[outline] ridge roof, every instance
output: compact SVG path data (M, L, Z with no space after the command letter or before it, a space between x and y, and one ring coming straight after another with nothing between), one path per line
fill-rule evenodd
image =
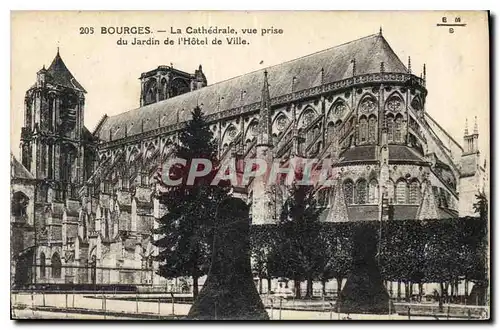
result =
M111 130L112 140L120 139L125 137L125 125L127 129L127 137L177 123L177 117L180 123L189 120L191 111L198 105L202 105L203 111L207 115L253 103L259 102L261 97L261 91L264 78L263 72L267 70L269 82L269 90L271 98L282 96L291 92L292 81L295 76L294 91L298 91L321 85L321 80L324 84L344 79L346 75L352 75L352 67L351 60L356 59L356 75L380 72L380 63L384 61L384 68L386 72L407 73L407 69L381 34L374 34L308 55L279 64L255 71L207 86L203 88L152 104L134 109L108 118L96 133L101 140L109 141ZM320 79L323 68L323 79Z

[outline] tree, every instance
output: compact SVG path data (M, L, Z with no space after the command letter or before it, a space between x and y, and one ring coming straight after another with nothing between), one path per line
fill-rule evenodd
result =
M426 243L425 233L422 228L421 222L412 220L402 220L400 221L392 221L381 223L381 229L379 233L381 235L379 244L380 248L378 260L382 275L385 280L394 281L398 281L398 296L400 293L400 282L405 283L406 295L407 300L412 293L408 290L412 283L421 283L424 275L422 271L423 267L423 261L424 247Z
M317 201L314 193L314 187L302 185L292 185L289 192L289 196L283 206L277 226L276 238L277 242L271 253L271 259L274 260L274 276L284 276L294 280L295 296L301 298L300 287L300 282L305 279L307 283L306 297L312 297L312 284L314 278L318 278L326 263L325 252L325 243L320 234L322 228L319 217L323 209L317 205Z
M212 164L213 168L217 168L217 148L216 143L200 108L196 107L192 113L192 119L188 122L186 127L179 135L179 142L175 145L174 157L185 160L185 165L177 164L168 170L167 174L171 180L181 179L181 184L169 186L162 181L166 187L166 192L160 193L159 200L167 209L167 214L158 220L160 226L154 231L161 236L153 243L160 248L157 259L160 263L158 274L167 278L175 278L181 276L191 276L193 281L193 295L195 299L198 294L198 279L207 273L210 263L210 247L212 243L215 214L219 203L228 195L228 187L224 184L217 186L211 185L215 172L211 171L207 175L198 177L191 185L188 181L189 171L194 159L202 159L207 160ZM202 170L202 165L198 165L198 170Z
M276 243L275 237L276 229L275 225L264 225L260 226L251 226L251 254L253 262L252 265L252 271L254 275L259 277L259 293L262 293L262 281L265 277L268 281L267 286L267 292L271 292L271 270L273 261L271 260L272 256L270 252L272 249L272 244Z
M488 202L486 194L484 192L477 192L479 193L475 195L477 201L473 205L473 206L475 213L479 213L480 218L482 219L486 219L488 215Z
M489 216L488 200L486 195L483 190L476 195L477 202L473 205L475 212L479 214L479 221L475 220L474 224L480 223L480 225L475 226L477 230L470 236L474 237L474 241L471 245L473 260L471 272L468 274L470 279L476 284L471 293L471 298L481 304L486 304L488 295L489 285L489 266L488 264L489 260L488 256L489 246L488 237L489 221L488 214Z
M322 235L326 235L325 255L326 259L325 265L320 275L320 278L323 284L323 294L325 294L325 282L332 278L335 278L337 283L337 293L341 292L343 279L346 278L351 268L352 262L352 242L351 223L335 223L334 225L325 223Z

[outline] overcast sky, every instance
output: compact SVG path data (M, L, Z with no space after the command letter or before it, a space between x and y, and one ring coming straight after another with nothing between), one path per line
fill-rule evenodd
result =
M91 131L103 115L111 116L139 107L140 84L138 78L142 72L172 63L176 68L193 73L200 63L210 84L299 57L378 32L381 25L386 39L405 65L410 55L414 74L420 75L422 65L426 63L428 93L426 111L461 144L463 140L465 118L469 118L469 130L472 130L474 115L478 117L481 150L484 158L489 150L489 57L487 15L481 12L435 12L238 12L233 13L215 12L38 12L16 12L12 13L11 110L11 149L18 157L20 132L23 122L23 105L25 92L36 81L36 72L44 66L49 67L59 45L62 58L75 77L86 88L85 124ZM148 35L160 40L168 37L169 33L159 33L155 30L184 29L188 26L214 26L225 27L229 25L238 30L245 28L278 28L284 31L282 35L256 36L247 37L251 45L241 46L198 46L194 47L170 46L119 46L115 44L119 36L100 35L100 26L149 26L155 33ZM454 33L449 33L448 27L436 27L445 15L451 23L459 15L467 27L456 27ZM80 27L94 27L94 35L80 35Z

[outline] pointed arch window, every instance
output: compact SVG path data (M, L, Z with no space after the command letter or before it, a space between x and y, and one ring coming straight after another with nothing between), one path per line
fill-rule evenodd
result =
M359 142L362 143L366 143L368 139L368 122L366 118L367 117L362 116L359 120Z
M414 179L410 184L409 189L409 204L419 204L420 202L421 197L420 194L420 185L418 181L419 180Z
M367 182L365 179L361 179L357 181L356 186L356 198L355 203L358 204L367 204Z
M43 144L45 145L41 145L41 149L40 154L41 152L40 159L40 169L42 173L42 175L45 175L46 171L47 163L47 145Z
M167 84L166 79L162 79L161 82L161 91L160 100L164 100L168 98L167 91Z
M58 253L54 253L51 259L51 263L52 277L55 278L61 278L61 270L62 266L61 264L61 260Z
M394 129L394 142L400 143L403 142L402 122L403 120L402 116L398 115L395 120Z
M370 116L368 122L368 142L371 143L375 143L377 134L376 131L377 121L375 116Z
M388 115L386 119L387 127L387 138L389 143L392 143L394 140L394 118L392 115Z
M11 201L11 215L18 217L23 217L27 215L27 209L29 202L29 198L22 192L18 191L13 194Z
M367 184L366 180L362 179L361 179L357 181L355 191L355 203L358 204L366 204L367 202Z
M105 232L104 234L105 238L109 238L110 237L109 233L110 235L109 217L109 211L106 209L104 209L104 226Z
M40 277L44 278L46 275L46 258L44 253L42 252L40 255Z
M26 103L25 106L26 110L25 115L25 126L27 130L31 130L32 126L32 119L33 121L32 114L32 100L28 99L26 99Z
M354 190L354 185L352 181L350 180L346 180L345 182L344 180L343 187L344 195L346 204L351 205L349 204L353 204Z
M378 183L376 179L371 179L368 186L368 204L377 204L378 202Z
M389 201L390 204L394 203L395 199L395 183L391 180L390 179L387 185L387 197Z
M396 200L396 204L406 204L407 202L407 184L405 180L399 180L396 184L396 190L395 194Z
M48 100L48 104L47 121L47 125L48 129L52 131L54 127L53 128L54 116L54 105L55 101L54 97L50 96Z

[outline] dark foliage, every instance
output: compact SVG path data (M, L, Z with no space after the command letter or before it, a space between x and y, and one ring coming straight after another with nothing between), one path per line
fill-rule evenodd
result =
M164 277L171 278L190 275L193 279L193 292L196 297L198 290L197 279L207 273L210 263L210 248L213 235L214 219L218 203L227 196L228 189L225 185L214 186L210 184L214 177L217 163L216 154L216 145L213 141L211 132L204 119L201 109L197 106L192 113L192 120L187 123L187 127L180 133L179 142L175 147L175 157L186 160L186 166L178 165L171 168L168 174L171 180L181 179L183 183L173 186L168 186L167 192L160 194L159 199L169 212L159 220L159 226L154 232L162 236L153 243L161 249L156 260L160 261L159 274ZM215 166L207 175L197 178L192 185L188 183L189 171L192 161L197 158L205 159Z
M322 225L319 220L319 216L323 210L317 204L312 186L298 185L293 185L290 189L288 197L283 206L281 214L276 229L275 243L270 245L269 254L269 272L275 277L284 277L293 279L297 283L306 279L308 283L306 297L312 296L312 281L320 277L328 261L326 245L327 241L326 236L321 234ZM300 298L300 290L296 290L296 297Z
M248 207L242 200L235 198L228 198L221 203L217 217L217 228L212 247L212 261L206 282L198 297L189 311L188 318L192 319L247 320L265 320L269 318L253 282L250 264L249 227Z

